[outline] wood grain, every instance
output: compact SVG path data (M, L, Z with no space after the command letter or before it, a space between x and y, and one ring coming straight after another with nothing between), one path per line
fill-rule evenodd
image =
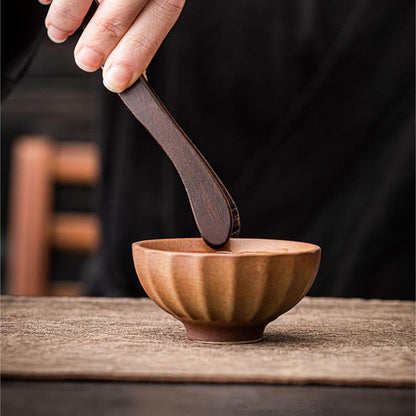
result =
M100 231L99 220L95 214L79 213L56 213L51 220L49 227L50 233L50 242L53 247L62 250L86 252L94 252L98 246L100 238Z
M298 306L269 325L266 329L264 341L258 344L224 346L193 343L187 340L182 325L147 299L40 298L25 298L2 297L2 378L115 380L173 382L290 384L319 384L349 386L415 386L414 302L385 301L352 299L333 299L305 298Z
M119 95L123 101L137 119L158 143L173 163L185 187L196 223L201 236L210 247L219 248L226 244L229 238L238 236L240 229L240 219L237 207L231 196L210 165L180 127L142 76L134 85Z
M58 144L46 136L28 135L17 139L13 147L13 156L10 207L10 223L8 232L9 244L8 251L6 292L13 295L42 296L52 293L48 280L50 248L86 252L92 252L98 247L100 236L99 221L95 215L78 213L53 213L55 183L91 185L97 180L98 170L98 152L95 145L86 143ZM73 290L67 293L73 294Z
M74 142L70 143L55 143L54 168L54 177L56 181L62 184L77 185L93 185L97 182L99 173L99 152L97 146L92 143L79 143Z
M24 415L39 416L57 415L64 416L90 416L94 414L102 416L112 416L119 414L126 416L144 415L149 416L211 416L216 415L239 416L272 416L276 415L305 416L321 416L325 415L350 416L364 415L391 416L414 416L414 393L413 389L391 388L372 388L312 386L229 385L189 384L89 382L62 381L58 382L7 381L2 384L2 416Z
M49 254L48 249L49 240L48 227L51 215L53 187L52 177L54 148L50 140L43 136L26 136L17 141L14 147L12 159L13 164L10 205L9 240L7 269L7 292L16 295L47 295L47 279Z

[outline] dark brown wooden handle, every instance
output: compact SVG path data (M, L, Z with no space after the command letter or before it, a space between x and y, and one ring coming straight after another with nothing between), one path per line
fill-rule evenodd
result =
M159 144L171 160L179 174L185 187L199 232L206 243L210 246L216 248L222 247L230 237L238 236L240 228L240 220L237 207L227 190L206 160L172 117L169 112L142 76L134 85L125 91L119 94L123 101L137 119L147 130Z

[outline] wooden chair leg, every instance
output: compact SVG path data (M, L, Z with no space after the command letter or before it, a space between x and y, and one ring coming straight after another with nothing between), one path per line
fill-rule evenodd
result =
M53 145L46 137L38 136L31 136L17 140L14 146L12 157L11 197L9 229L9 243L7 257L6 292L13 295L48 295L47 271L48 265L49 224L51 212L53 181Z

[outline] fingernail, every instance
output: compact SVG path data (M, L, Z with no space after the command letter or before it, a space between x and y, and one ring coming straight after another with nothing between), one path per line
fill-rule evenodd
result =
M50 4L52 0L38 0L39 2L40 3L44 5L48 5Z
M57 28L52 25L49 25L47 31L48 36L53 42L58 43L63 43L67 39L69 35L68 32L61 30Z
M120 92L124 90L129 84L131 80L132 76L131 71L127 68L123 66L119 65L110 66L107 70L104 70L103 75L103 83L106 88L113 92Z
M75 57L75 61L78 66L83 70L88 72L92 72L98 69L102 65L103 57L100 53L88 47L83 47L78 51L76 52Z

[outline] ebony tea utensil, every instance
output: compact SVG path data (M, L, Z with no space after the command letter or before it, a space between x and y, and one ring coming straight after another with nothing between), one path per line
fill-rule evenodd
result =
M180 176L188 196L196 224L201 235L206 244L213 248L219 248L225 245L230 237L238 237L240 229L240 217L237 207L229 193L212 168L197 148L187 136L177 123L143 76L141 76L130 88L119 94L124 103L138 120L162 148L172 162Z
M207 245L215 249L223 247L231 237L238 237L240 230L240 217L237 207L229 193L212 168L197 148L180 127L147 82L146 75L142 75L131 87L118 95L136 118L163 149L172 162L180 176L188 196L196 224L201 236ZM99 5L98 0L94 0L83 22L88 22Z

